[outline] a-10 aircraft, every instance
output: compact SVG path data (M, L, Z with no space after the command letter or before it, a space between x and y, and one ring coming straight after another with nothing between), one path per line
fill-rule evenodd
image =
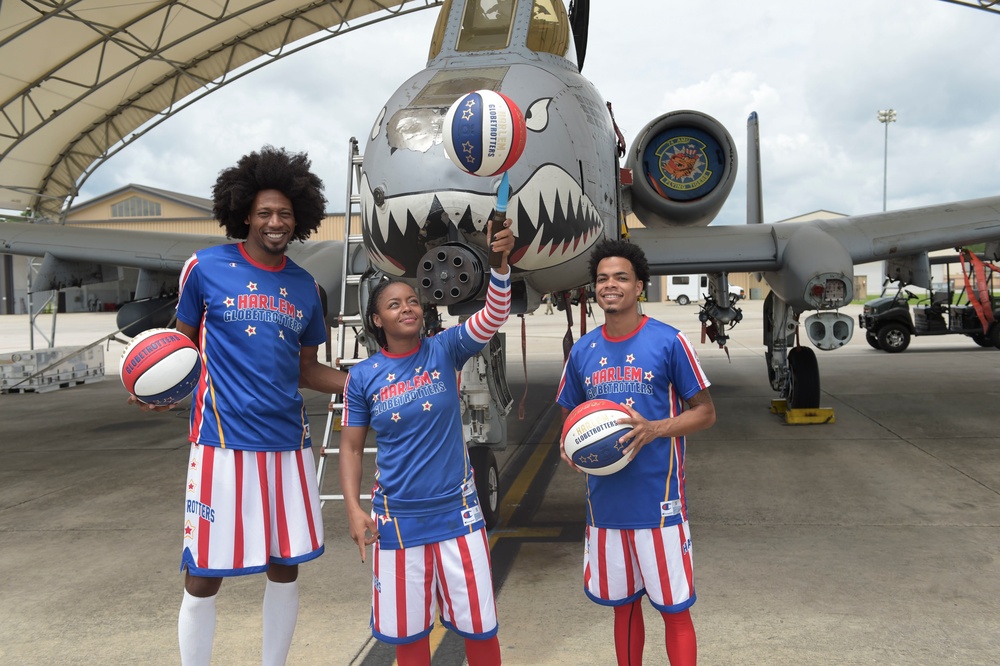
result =
M708 227L726 200L735 180L738 159L732 137L715 119L696 111L673 111L648 122L626 152L605 99L580 72L586 49L588 3L577 0L568 11L561 0L448 0L436 24L427 67L402 84L380 112L366 144L360 190L365 241L373 266L386 274L409 278L424 288L425 297L459 314L473 308L484 279L469 281L464 267L483 259L485 225L494 209L496 180L465 174L444 158L442 123L450 103L466 92L482 88L504 93L524 110L528 132L524 154L508 172L512 190L507 211L518 239L510 258L514 269L514 313L534 310L542 294L585 285L589 250L599 238L622 236L627 214L634 213L644 227L626 231L630 239L644 248L654 274L709 273L709 295L699 315L716 343L725 344L727 329L742 317L729 295L727 272L759 272L772 290L764 303L766 360L771 386L797 408L819 407L819 372L813 349L795 344L800 324L815 347L827 351L847 344L853 333L853 318L836 311L853 300L853 265L879 260L889 261L889 274L912 284L930 283L926 251L987 241L990 255L1000 250L1000 197L808 223L763 224L756 115L748 120L748 225ZM808 311L817 311L804 322L799 318ZM576 63L567 57L574 46Z
M567 291L588 284L588 252L600 238L626 236L644 249L654 274L709 273L709 294L698 316L719 345L742 314L728 294L728 272L756 272L772 288L763 305L767 372L772 387L794 407L819 407L819 370L813 349L796 344L800 327L819 350L834 350L852 339L854 321L837 310L853 300L853 265L886 260L889 274L912 284L930 283L927 251L985 242L988 257L1000 260L1000 197L829 220L778 224L763 224L756 115L748 119L747 225L709 227L734 185L738 160L733 138L715 119L693 110L671 111L650 121L627 149L604 97L580 71L586 55L589 1L575 0L568 9L562 0L445 0L434 30L427 67L403 83L379 111L364 147L358 188L369 279L397 275L418 285L426 303L462 316L480 307L485 287L485 229L496 203L497 178L482 178L461 172L445 157L441 133L446 111L457 98L472 90L491 89L507 95L524 111L528 133L524 154L508 172L512 190L507 212L518 240L509 260L513 268L513 313L537 309L542 293ZM49 275L55 285L81 281L75 263L135 266L144 272L137 298L161 292L193 250L225 239L142 233L140 242L121 233L27 225L1 225L0 244L4 252L52 257ZM477 467L496 467L488 447L505 445L505 416L511 404L498 355L486 353L463 370L466 433ZM340 307L343 246L338 243L308 243L289 247L289 255L314 274L327 296L329 322L335 326ZM495 493L484 505L487 515L496 510ZM625 228L631 213L642 223L640 228ZM993 337L1000 347L1000 328Z

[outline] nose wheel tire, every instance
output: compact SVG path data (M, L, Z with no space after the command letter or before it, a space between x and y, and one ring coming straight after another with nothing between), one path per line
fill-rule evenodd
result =
M499 476L496 458L492 450L487 446L476 446L469 449L470 460L474 470L474 476L479 502L487 529L491 529L498 524L500 515L499 496Z
M788 405L794 409L817 409L820 405L820 379L818 365L815 353L810 347L795 347L788 352L787 357L789 376L789 382Z

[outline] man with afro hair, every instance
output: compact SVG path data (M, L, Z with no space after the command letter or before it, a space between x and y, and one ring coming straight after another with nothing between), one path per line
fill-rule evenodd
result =
M229 237L243 241L199 250L182 268L176 328L195 342L202 355L202 375L192 399L181 570L186 572L178 629L182 664L210 664L216 617L215 601L224 577L267 573L263 605L263 664L285 664L296 624L298 608L297 566L324 553L324 537L309 426L299 387L331 394L343 392L347 374L318 362L318 346L326 342L326 329L318 287L312 276L285 256L289 241L307 239L324 217L322 181L311 172L307 156L267 146L220 173L213 189L215 215Z

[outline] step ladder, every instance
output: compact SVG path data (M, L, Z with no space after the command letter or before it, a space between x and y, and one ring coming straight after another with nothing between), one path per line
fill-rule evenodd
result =
M353 137L349 140L347 196L345 210L340 311L338 318L337 353L335 364L339 369L346 371L367 357L359 354L361 347L367 347L361 343L364 337L363 320L363 301L367 299L367 290L363 285L370 272L370 267L363 245L360 210L361 198L356 190L361 180L361 169L363 156L359 154L357 138ZM321 506L328 500L344 500L343 494L327 494L323 492L323 485L330 462L330 457L339 455L339 447L331 446L334 430L338 429L343 410L343 394L333 394L330 399L317 470L317 483ZM347 338L349 330L353 333L354 347L351 356L347 355ZM365 448L364 453L376 453L376 448Z

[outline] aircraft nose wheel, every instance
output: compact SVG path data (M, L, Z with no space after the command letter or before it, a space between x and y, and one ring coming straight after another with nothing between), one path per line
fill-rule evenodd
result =
M787 357L789 376L789 382L788 405L794 409L818 409L820 405L820 381L818 363L814 351L807 347L795 347L788 352Z
M491 529L498 524L500 515L499 498L499 478L497 461L492 449L487 446L476 446L469 449L470 460L474 470L474 476L479 502L487 529Z

